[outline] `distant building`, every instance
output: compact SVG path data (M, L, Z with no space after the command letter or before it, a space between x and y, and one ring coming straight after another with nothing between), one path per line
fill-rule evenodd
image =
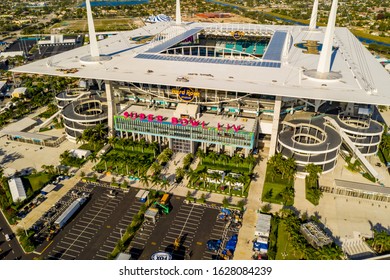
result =
M172 18L168 16L163 14L158 14L160 15L154 16L152 15L145 19L145 22L151 23L162 22L167 22L172 21Z
M21 178L12 178L8 180L9 187L13 201L13 202L22 201L27 198L27 196Z
M38 41L38 44L41 45L72 45L76 44L76 38L64 38L64 35L62 34L55 34L50 36L50 39L42 39Z

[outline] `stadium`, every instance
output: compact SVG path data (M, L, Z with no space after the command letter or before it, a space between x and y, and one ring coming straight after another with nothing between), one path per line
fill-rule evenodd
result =
M13 69L13 72L73 77L104 82L105 94L99 99L97 119L93 119L94 113L84 117L74 110L84 104L83 98L77 99L78 105L67 104L63 109L69 122L68 138L73 141L82 131L83 126L107 120L109 133L120 137L143 138L169 147L176 152L194 153L198 148L233 154L240 153L246 156L264 146L268 147L270 156L277 152L296 159L300 173L304 171L304 166L311 163L322 166L324 173L333 170L337 160L337 155L342 147L350 150L373 176L378 178L378 174L365 157L376 153L383 129L382 125L371 118L377 105L390 105L389 76L386 71L347 28L335 27L338 2L334 0L326 29L316 26L318 0L315 0L309 26L292 26L247 24L187 23L181 21L179 0L176 6L176 20L172 22L158 22L135 30L124 32L97 42L89 0L86 5L88 18L90 45L75 49ZM295 111L311 112L306 119L295 119Z

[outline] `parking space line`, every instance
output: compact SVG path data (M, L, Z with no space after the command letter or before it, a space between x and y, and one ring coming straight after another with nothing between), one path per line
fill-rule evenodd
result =
M80 253L81 252L73 249L70 249L74 246L72 244L72 247L68 247L67 249L67 247L63 247L63 246L58 245L55 247L62 249L64 249L68 251L68 250L72 252L75 252L78 256Z
M132 243L140 245L144 247L145 245L145 243L138 242L134 240L133 239L131 243L134 244Z
M59 244L63 244L61 243L68 245L70 245L74 247L78 247L83 249L86 247L78 245L69 243L70 242L66 242L62 240L61 241Z
M62 252L55 249L51 252L54 252L56 254L60 254L62 259L65 255L66 256L70 257L73 258L77 257L70 254L65 253L67 252Z
M101 247L100 250L104 250L102 249L101 248L105 247L108 248L110 248L108 249L112 251L115 246L110 246L106 244L103 244Z
M107 256L103 256L99 254L97 254L96 253L95 258L103 258L101 259L106 260L107 258Z

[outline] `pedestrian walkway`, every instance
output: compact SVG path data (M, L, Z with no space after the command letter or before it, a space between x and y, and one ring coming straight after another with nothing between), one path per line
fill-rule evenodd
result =
M375 256L375 252L369 247L367 243L363 241L359 232L354 232L353 234L353 238L341 238L342 245L342 249L347 255L349 259L364 259Z
M246 210L243 216L243 221L242 226L239 232L238 241L234 257L235 260L248 260L252 258L253 250L252 252L253 246L252 241L255 236L255 229L257 221L257 213L260 207L261 203L261 197L264 184L265 175L266 171L266 161L264 158L261 162L256 165L253 171L255 178L251 182L246 206Z

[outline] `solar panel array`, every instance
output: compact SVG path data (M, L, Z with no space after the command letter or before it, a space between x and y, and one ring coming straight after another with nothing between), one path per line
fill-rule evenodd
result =
M222 64L229 65L252 66L263 67L280 68L281 66L281 62L268 62L257 60L239 60L219 58L207 57L185 56L173 55L169 55L149 54L145 53L143 54L138 54L135 58L145 59L158 60L175 61L192 62L201 63Z
M146 51L148 53L158 53L167 49L168 48L177 44L191 36L194 35L200 31L203 30L203 27L197 27L186 31L185 32L154 47Z
M281 61L281 59L282 53L286 38L287 38L287 31L276 31L271 39L266 51L263 56L263 59L266 60Z

